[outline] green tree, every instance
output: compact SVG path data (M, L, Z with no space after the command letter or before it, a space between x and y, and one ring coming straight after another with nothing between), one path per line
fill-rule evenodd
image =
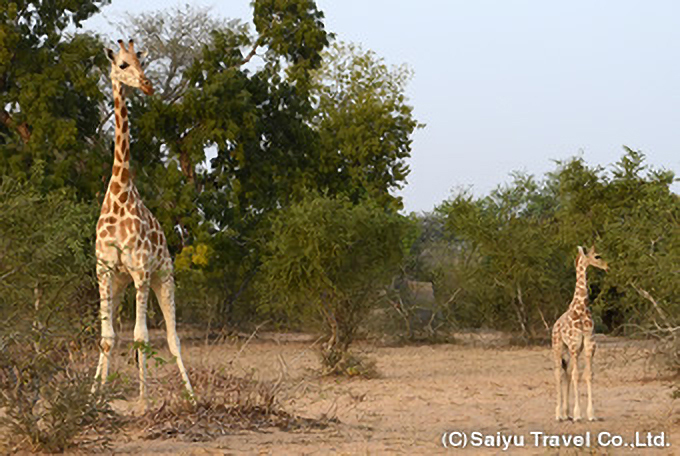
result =
M241 311L237 302L252 298L248 287L259 270L262 240L270 235L270 215L298 200L307 189L324 191L331 195L348 195L355 203L366 195L395 208L401 203L391 193L402 184L407 173L404 161L410 152L410 136L416 126L403 94L410 72L404 68L389 69L376 55L348 46L338 48L346 68L355 60L367 73L365 77L333 66L336 53L323 53L331 36L324 30L323 15L311 0L254 1L254 34L245 24L212 19L205 10L188 8L140 16L123 26L138 32L140 45L150 48L149 74L156 74L162 94L152 98L132 98L138 121L132 122L134 160L140 165L138 185L163 225L176 227L167 237L176 252L189 245L205 245L211 253L209 262L203 266L186 260L182 275L205 290L212 289L221 297L211 306L228 321L240 320L252 310L247 303ZM353 118L344 116L342 107L354 104L361 105ZM342 143L328 141L334 128L344 131ZM342 86L331 95L329 91L330 77ZM360 132L360 138L350 144L352 128ZM207 164L208 151L217 155ZM167 28L166 23L184 24Z
M263 299L263 310L284 312L289 318L308 318L321 324L326 337L322 352L324 366L331 372L345 372L349 348L360 326L376 303L385 287L397 272L402 259L403 251L400 244L406 224L403 217L386 210L370 200L354 204L345 197L331 197L308 194L300 202L283 209L273 221L272 234L267 242L260 280Z
M390 67L372 51L364 51L359 45L336 43L324 53L323 65L315 74L314 95L317 106L314 118L314 124L320 138L317 172L317 186L335 194L345 194L355 201L368 196L385 205L391 205L399 210L402 206L401 198L394 195L394 191L403 187L409 171L406 159L410 156L413 132L421 126L413 116L413 107L409 105L405 94L406 86L412 76L412 71L405 65Z
M128 18L120 28L134 31L138 48L150 51L147 69L159 95L151 97L129 96L134 180L146 203L164 226L172 253L191 247L180 261L178 291L186 290L189 299L196 283L211 297L209 307L224 323L253 315L251 283L259 271L264 239L270 236L271 218L281 209L299 200L308 189L347 196L355 203L368 196L383 206L399 207L399 200L390 194L403 183L408 170L403 162L410 152L410 137L416 125L403 93L410 73L404 68L391 69L372 53L348 46L324 54L332 35L325 30L323 14L312 0L255 0L252 24L216 19L206 10L187 7ZM0 117L0 171L26 180L34 163L41 161L45 169L40 187L43 191L74 186L78 197L91 202L103 191L110 170L112 146L111 98L108 78L100 76L106 67L99 38L86 35L69 35L65 31L93 15L104 2L79 0L75 2L15 2L0 6L3 21L0 36L0 97L5 110ZM343 106L361 105L352 118L344 116ZM343 132L342 142L332 142L330 132L337 127ZM365 69L366 76L346 71L354 63ZM205 249L207 261L193 261L196 252ZM329 92L330 82L341 84L340 91ZM360 139L351 143L352 129ZM339 52L341 65L333 67Z
M42 161L45 165L43 188L52 189L67 186L74 186L81 195L93 196L101 187L101 154L92 154L90 148L97 130L99 120L98 103L102 98L97 82L100 76L99 65L104 63L99 42L95 37L80 34L70 35L65 32L67 27L78 26L107 2L95 0L62 0L50 2L18 0L1 2L0 7L0 121L0 173L26 179L33 162Z
M660 320L660 314L677 315L679 311L680 292L677 268L672 265L680 262L680 198L670 190L675 177L672 172L653 169L646 165L642 153L626 148L625 153L608 174L598 167L587 167L580 158L563 164L555 176L559 183L561 198L564 202L559 213L562 236L566 239L589 237L598 238L611 266L602 285L604 294L608 299L594 302L597 313L611 329L623 326L627 331Z
M162 82L164 96L135 101L140 114L139 122L132 124L139 150L151 163L166 162L170 168L178 164L185 184L194 187L194 193L187 197L202 207L206 219L220 228L249 218L252 213L265 211L276 206L288 195L295 177L292 173L306 157L305 150L310 147L310 132L303 120L308 117L309 104L307 93L298 82L311 69L317 66L320 58L317 54L327 43L327 36L314 2L286 1L280 2L254 1L254 20L258 34L253 36L243 24L209 19L206 11L189 9L146 15L130 24L141 34L140 41L161 53L149 64ZM257 52L261 52L262 64L252 70L243 66ZM186 217L186 208L173 210L168 216L174 223ZM218 152L209 171L205 165L206 152L209 148ZM196 28L196 34L181 27L162 27L167 23L179 23ZM164 30L164 43L158 43L158 29ZM204 38L207 42L186 38L187 34ZM191 228L197 225L197 218Z
M74 190L59 189L44 193L41 187L44 180L38 163L27 181L20 181L5 176L0 183L0 263L0 405L4 412L0 418L0 423L7 431L7 453L13 445L33 451L58 452L83 442L82 436L85 428L107 437L116 429L118 420L108 404L111 392L91 394L92 373L72 361L83 353L82 346L95 347L98 297L96 284L91 275L96 265L91 248L94 232L83 227L94 226L98 209L96 205L77 202Z

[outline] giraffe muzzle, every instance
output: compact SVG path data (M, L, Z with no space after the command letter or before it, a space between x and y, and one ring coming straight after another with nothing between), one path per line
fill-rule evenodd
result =
M150 81L148 80L143 80L140 86L141 91L146 95L153 95L154 93L154 89Z

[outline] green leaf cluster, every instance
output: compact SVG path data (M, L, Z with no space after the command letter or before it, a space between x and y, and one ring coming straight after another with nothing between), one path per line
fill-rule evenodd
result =
M96 307L91 306L97 300L98 292L94 278L95 260L91 249L94 233L87 228L95 225L98 208L93 204L78 203L73 193L62 189L43 194L39 188L42 178L40 169L36 169L27 183L8 178L0 179L0 209L3 214L0 224L0 318L4 321L12 322L13 329L18 331L34 325L49 325L56 330L68 328L73 338L83 342L95 335Z

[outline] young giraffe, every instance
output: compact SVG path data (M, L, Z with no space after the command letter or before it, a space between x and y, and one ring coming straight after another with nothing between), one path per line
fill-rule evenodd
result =
M578 359L580 352L584 350L585 360L584 376L587 387L588 404L587 409L587 417L591 422L596 419L593 412L592 397L592 360L595 349L595 343L592 338L593 330L593 321L588 305L588 292L586 280L586 270L589 265L608 271L608 266L595 251L594 245L585 252L579 245L576 263L577 280L573 298L567 311L558 319L553 328L552 337L552 346L554 361L554 368L556 383L556 419L559 421L568 419L567 415L569 391L568 366L572 365L572 376L571 381L574 392L574 405L573 420L578 422L581 418L578 384L579 380ZM565 347L569 354L569 360L563 357Z
M107 378L115 336L112 323L114 312L128 284L133 280L136 291L136 322L134 330L134 341L139 344L149 342L146 320L148 294L151 287L157 297L165 320L169 347L176 361L186 388L193 399L193 391L181 357L179 338L176 331L174 293L173 265L160 224L145 206L132 180L130 172L130 150L128 114L123 91L123 85L141 89L144 94L151 95L154 91L151 83L145 76L139 60L143 53L135 53L133 40L129 41L128 48L119 40L120 50L117 55L110 49L104 49L111 64L111 74L115 111L115 146L113 170L97 226L96 245L97 269L101 302L101 318L102 330L100 355L96 376L104 384ZM145 347L141 346L138 350L141 407L146 408L146 360Z

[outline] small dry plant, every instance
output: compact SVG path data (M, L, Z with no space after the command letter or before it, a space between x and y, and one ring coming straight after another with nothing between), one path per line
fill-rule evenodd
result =
M333 375L351 377L358 377L368 379L379 378L380 374L374 359L368 358L349 351L339 353L322 350L320 353L323 367L324 365L323 375Z

